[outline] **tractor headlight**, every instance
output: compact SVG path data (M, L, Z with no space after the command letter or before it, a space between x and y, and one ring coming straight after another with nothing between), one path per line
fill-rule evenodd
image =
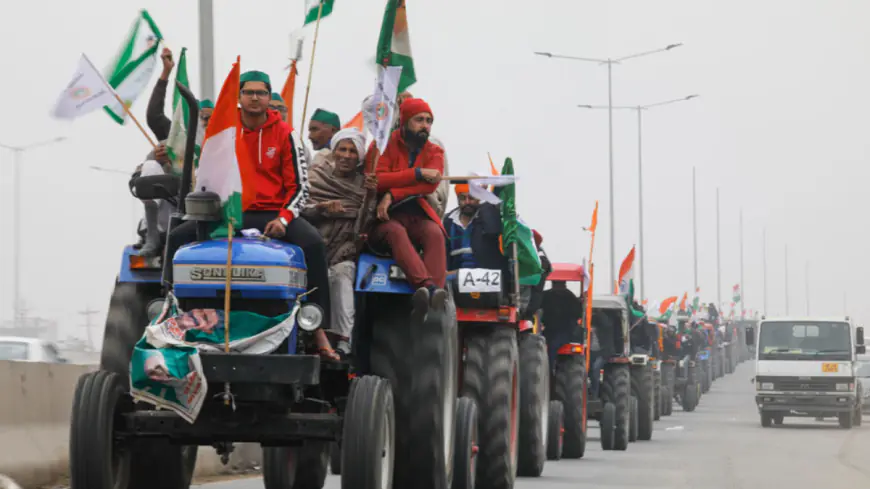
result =
M320 327L323 320L323 309L317 304L310 303L302 306L301 307L297 314L297 323L302 330L310 332L314 331Z

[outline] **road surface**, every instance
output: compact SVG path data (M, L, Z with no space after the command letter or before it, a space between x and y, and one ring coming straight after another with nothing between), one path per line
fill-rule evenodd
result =
M685 413L675 406L674 414L656 423L653 441L632 443L627 452L603 452L597 439L598 429L591 422L590 439L585 457L579 460L548 462L542 477L537 479L518 479L516 489L559 489L563 488L630 489L845 489L870 487L870 426L846 430L839 429L835 421L818 422L795 418L786 418L785 426L762 429L754 403L753 362L740 364L735 373L716 381L695 412ZM262 489L262 479L254 478L203 485L200 489ZM326 489L340 489L339 477L329 476Z

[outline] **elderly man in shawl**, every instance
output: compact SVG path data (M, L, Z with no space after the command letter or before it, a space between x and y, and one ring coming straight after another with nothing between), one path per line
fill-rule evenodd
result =
M329 156L314 165L309 171L310 196L307 206L302 215L317 228L326 243L330 285L332 315L332 333L337 340L336 350L345 357L350 351L350 340L354 319L354 293L355 261L359 253L360 233L366 233L373 219L376 200L377 179L375 175L364 176L363 165L365 154L365 137L358 129L352 128L339 131L331 139Z

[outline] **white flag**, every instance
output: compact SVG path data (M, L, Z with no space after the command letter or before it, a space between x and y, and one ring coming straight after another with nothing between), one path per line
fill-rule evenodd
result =
M74 119L93 111L98 110L117 101L114 92L100 73L93 65L84 53L82 54L75 74L67 86L59 96L52 114L55 118L64 119Z
M397 111L396 102L399 81L401 77L402 67L398 66L378 67L379 72L373 95L367 97L363 103L363 114L366 130L374 136L379 151L383 153L387 145L394 123Z

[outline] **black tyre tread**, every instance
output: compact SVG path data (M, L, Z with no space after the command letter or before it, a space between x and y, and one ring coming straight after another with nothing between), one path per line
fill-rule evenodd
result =
M423 489L448 489L450 485L449 474L452 470L452 454L445 459L445 443L453 450L454 444L455 426L444 426L445 405L449 406L451 416L455 413L455 399L450 399L448 404L443 398L445 383L453 383L453 397L458 391L456 384L456 366L458 362L458 331L454 318L443 307L437 308L433 306L430 310L426 321L414 331L412 351L413 367L411 403L410 407L411 445L415 453L411 460L411 472L417 477L413 487Z
M284 489L295 488L296 469L298 465L297 451L297 447L262 447L262 470L263 484L265 489Z
M636 399L638 416L637 439L647 441L652 439L654 418L654 374L651 365L647 364L646 366L640 367L633 367L631 370L631 390Z
M131 455L131 470L130 489L147 489L157 487L169 489L186 489L190 487L195 466L198 450L197 446L184 447L172 444L167 440L142 440L138 442Z
M689 368L688 378L686 380L681 398L683 410L686 412L690 412L694 411L698 404L699 399L698 396L698 382L697 380L698 372L699 374L697 365Z
M348 400L343 426L341 460L342 470L341 485L342 489L374 489L382 487L381 474L377 461L382 456L383 438L383 423L393 423L392 434L394 441L398 430L395 427L394 399L390 385L387 380L374 376L363 376L354 380ZM393 444L393 462L399 449ZM387 413L387 421L383 418Z
M662 409L661 390L661 374L660 370L653 372L653 381L654 385L652 402L653 406L653 420L656 421L660 420L661 416Z
M542 474L547 457L543 436L543 428L544 416L543 409L549 409L549 369L546 340L543 336L531 333L520 335L519 345L520 387L519 395L522 402L519 406L519 422L517 476L526 477L538 477Z
M477 325L467 333L464 375L463 395L475 400L479 409L479 450L477 458L477 489L512 489L516 475L515 454L511 454L511 399L515 373L518 373L518 351L516 330L504 325Z
M615 411L614 444L614 450L626 450L628 445L628 423L630 396L630 377L629 366L625 364L606 364L604 378L601 384L602 398L606 402L614 403Z
M547 458L554 461L562 459L563 449L564 407L561 401L555 400L551 400L549 404L548 431L549 429L548 437Z
M582 458L585 454L586 438L585 427L586 423L583 417L583 405L587 382L585 356L575 355L562 355L557 358L557 362L553 384L553 399L562 402L564 417L564 432L562 457L568 459Z
M632 396L631 398L630 405L629 442L632 443L638 441L638 403L636 397Z
M298 463L296 469L294 489L322 489L325 483L328 470L330 454L330 444L327 442L311 441L306 441L303 446L297 447Z
M478 440L478 413L476 403L469 398L461 397L456 401L456 432L454 454L455 454L453 479L451 489L474 489L476 477L471 460L474 455L473 450Z
M609 451L614 449L615 441L615 407L613 403L606 403L603 407L600 420L600 430L601 434L600 438L602 450Z
M409 354L411 344L409 327L410 307L395 302L388 304L380 305L371 332L372 337L370 361L372 373L388 381L391 388L394 406L395 434L395 455L393 483L396 487L411 487L414 483L409 471L411 462L411 431L410 426L411 392L411 371L410 362L413 355ZM346 458L342 455L342 468L344 473L346 465Z

